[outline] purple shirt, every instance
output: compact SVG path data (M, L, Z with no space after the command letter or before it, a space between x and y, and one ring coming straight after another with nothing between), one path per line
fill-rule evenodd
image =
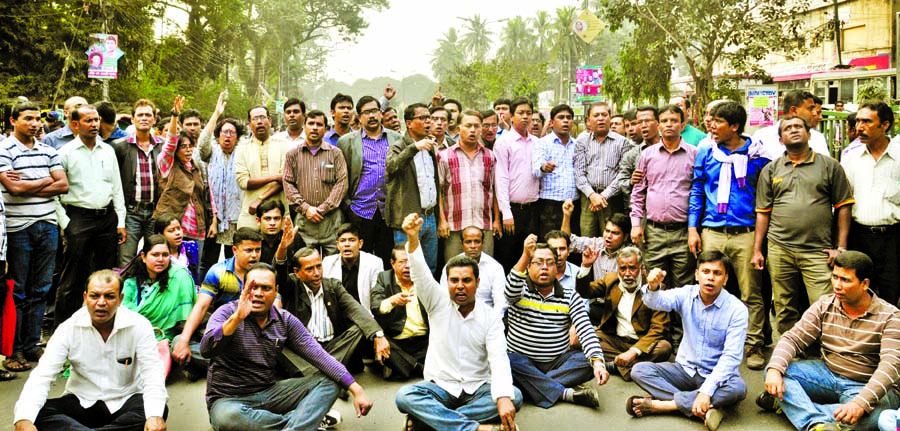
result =
M231 336L223 336L222 325L237 309L238 301L233 301L220 307L210 318L200 346L201 355L211 360L208 374L206 400L209 409L217 399L246 396L259 392L274 385L276 360L286 346L325 374L346 388L356 381L343 365L325 351L296 317L286 311L271 307L268 321L262 329L251 316L241 323Z
M643 171L644 176L642 181L634 185L631 200L631 217L633 226L641 226L642 218L661 223L688 222L688 207L693 175L693 168L697 152L696 147L691 146L682 139L678 147L671 153L665 148L662 142L649 147L641 153L636 169Z
M389 146L387 135L383 128L377 139L370 138L365 130L360 131L362 143L363 156L360 180L356 195L352 197L350 207L353 212L359 216L368 219L372 219L376 209L384 212L386 193L384 177L386 158Z

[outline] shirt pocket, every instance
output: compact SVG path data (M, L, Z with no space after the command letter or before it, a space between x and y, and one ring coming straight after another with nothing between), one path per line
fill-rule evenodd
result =
M725 341L727 333L727 327L723 327L719 328L715 326L715 323L713 323L708 330L706 334L706 340L708 345L715 346L724 346Z
M278 359L286 341L286 338L282 337L266 337L266 338L263 344L263 352L266 360L268 364L274 363Z
M337 179L337 169L334 163L324 162L319 165L320 179L324 184L334 184Z
M893 204L900 205L900 181L896 180L892 178L885 179L884 194L884 198Z

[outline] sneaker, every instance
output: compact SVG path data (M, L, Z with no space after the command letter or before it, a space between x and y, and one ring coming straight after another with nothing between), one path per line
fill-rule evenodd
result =
M576 404L592 408L598 408L600 404L598 395L595 389L591 387L587 387L582 389L578 390L573 393L573 403Z
M748 347L745 351L745 355L747 367L752 370L760 370L765 367L766 361L762 351L762 346L758 345L754 345Z
M707 430L712 431L717 431L719 428L725 417L721 409L711 408L706 412L705 420L704 423Z
M829 423L819 423L814 425L810 427L810 431L843 431L852 429L852 428L844 426L841 424L831 422Z
M782 414L782 410L780 406L779 399L765 391L762 391L756 399L756 404L761 408L766 411L771 412L778 414Z
M331 409L324 417L321 423L320 428L332 428L341 423L342 423L342 416L337 410Z

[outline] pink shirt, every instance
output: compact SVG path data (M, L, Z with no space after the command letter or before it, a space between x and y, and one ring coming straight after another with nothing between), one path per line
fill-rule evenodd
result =
M497 164L495 169L497 198L501 213L504 220L509 220L513 218L510 207L510 203L524 204L534 202L538 199L540 188L540 179L533 176L531 168L533 147L537 142L537 138L530 134L520 135L514 128L499 137L493 149Z

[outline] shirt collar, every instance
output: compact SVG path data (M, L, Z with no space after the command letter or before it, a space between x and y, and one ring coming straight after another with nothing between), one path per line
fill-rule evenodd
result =
M9 138L16 146L21 152L35 151L40 143L35 137L34 145L29 149L25 144L18 140L14 134L9 137Z
M321 144L317 150L318 151L323 150L328 151L332 149L334 147L325 139L323 139ZM308 143L309 142L305 140L297 145L301 148L305 148L309 151L311 152L312 150Z
M810 164L815 163L816 152L810 148L809 154L806 159L798 163L794 163L787 155L786 150L783 158L783 163L786 165L791 164L796 166L797 165Z
M324 281L323 283L320 287L318 291L314 294L311 289L307 286L305 282L303 282L303 285L306 292L308 296L312 299L317 299L323 297L324 293Z
M723 307L725 299L724 298L727 293L723 285L723 287L718 296L713 303L708 306L714 306L720 309ZM700 291L701 287L700 285L695 285L697 290L693 295L703 306L707 306L703 301L700 295Z
M120 303L114 316L113 329L111 333L117 332L123 328L129 327L134 325L135 321L124 306ZM75 316L74 325L80 327L93 327L93 325L90 314L85 306L82 307Z
M681 138L678 146L671 154L681 151L687 152L688 145L683 138ZM664 143L661 138L661 141L655 145L659 145L659 151L669 153L669 152L666 148Z
M361 138L363 138L371 140L379 140L384 139L387 137L387 133L385 128L381 126L379 134L377 137L373 137L369 136L368 131L364 128L362 128L360 132Z
M159 144L163 142L163 139L157 136L152 133L150 133L150 137L153 145ZM136 132L135 132L128 135L127 140L128 143L137 144L137 141ZM175 137L177 140L177 135Z

